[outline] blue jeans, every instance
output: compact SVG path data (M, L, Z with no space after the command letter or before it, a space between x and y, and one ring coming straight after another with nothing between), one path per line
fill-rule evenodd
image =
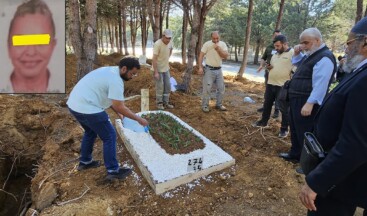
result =
M80 162L86 164L92 161L92 155L94 143L97 136L98 135L103 142L103 153L104 163L106 168L108 172L115 172L119 170L118 162L116 156L116 134L115 130L110 121L108 114L104 111L99 113L91 114L84 114L76 112L69 108L70 113L72 114L81 125L85 131L83 137L81 145L81 153Z

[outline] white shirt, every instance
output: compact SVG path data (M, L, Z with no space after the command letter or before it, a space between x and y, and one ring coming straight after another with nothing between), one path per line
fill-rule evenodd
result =
M124 94L124 84L122 79L119 73L119 67L115 66L113 67L102 67L92 71L85 75L75 86L71 92L69 98L67 102L68 107L74 111L85 114L92 114L101 112L108 108L112 105L112 100L124 101L123 92Z
M50 71L50 76L49 78L48 85L46 93L65 93L65 81L61 81L54 75ZM12 72L7 72L4 76L3 75L4 79L0 79L0 93L15 93L13 89L11 79L10 79Z

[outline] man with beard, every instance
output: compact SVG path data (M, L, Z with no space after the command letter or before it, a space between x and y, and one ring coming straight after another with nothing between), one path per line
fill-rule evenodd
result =
M366 131L367 119L367 99L366 101L367 90L367 17L365 17L354 26L349 34L346 44L348 46L346 50L347 55L343 70L349 73L333 90L326 98L315 118L315 126L314 133L321 145L328 153L325 159L312 171L306 177L306 182L301 191L300 198L304 206L309 209L308 216L328 215L339 216L353 216L357 206L367 210L367 135Z
M276 52L273 41L271 44L267 46L261 58L261 60L259 68L257 69L257 73L259 73L265 66L265 71L264 75L265 81L265 88L268 82L269 72L269 71L267 68L268 65L270 65L270 62L272 58L273 54L277 53ZM275 107L274 112L272 117L274 118L278 118L279 114L279 107L278 103L279 103L276 99L275 103ZM275 29L272 36L272 40L274 40L275 37L282 34L280 30L279 29ZM256 110L259 112L263 112L264 110L264 103L262 107ZM265 92L264 94L264 101L265 99Z
M267 67L269 71L268 79L266 85L264 107L261 120L254 123L253 126L258 127L266 127L270 116L273 103L277 100L281 89L285 82L290 79L292 67L293 67L291 60L294 52L293 49L289 48L287 38L283 35L279 35L274 38L273 42L276 52L272 57L270 63ZM282 107L281 111L282 115L281 129L278 136L284 139L288 134L288 127L289 123L288 116L288 107Z
M300 36L300 44L294 47L294 56L292 59L292 63L296 65L297 69L290 82L289 91L290 118L291 140L292 145L290 151L286 153L280 153L279 156L288 161L299 161L304 139L304 133L312 131L314 117L326 94L329 86L332 80L332 76L336 71L337 67L335 58L333 54L323 42L321 32L316 28L310 28L303 31ZM301 53L302 49L306 54Z
M124 103L124 81L128 81L137 75L140 65L138 59L131 57L125 57L119 61L119 66L111 67L102 67L92 71L84 76L75 86L70 94L67 104L71 113L81 125L84 130L84 135L81 144L81 154L78 169L79 171L100 166L100 162L93 159L92 155L94 142L98 134L103 143L103 152L104 164L107 170L107 179L123 179L131 173L130 169L120 168L116 156L116 132L110 121L109 117L105 110L110 107L121 117L125 116L137 121L143 126L147 126L148 122L128 109Z

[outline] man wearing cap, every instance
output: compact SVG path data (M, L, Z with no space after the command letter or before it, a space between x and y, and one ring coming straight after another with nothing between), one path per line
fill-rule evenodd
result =
M294 47L294 55L291 62L298 67L291 79L289 86L289 95L291 140L291 148L288 152L279 154L279 156L288 161L299 161L303 145L304 137L304 132L311 132L313 127L314 119L319 107L322 103L330 85L337 68L336 60L333 54L325 44L322 39L321 32L316 28L308 28L301 33L300 38L300 44ZM300 52L304 50L304 54Z
M172 31L169 29L164 30L162 38L158 40L154 43L153 56L152 64L153 68L153 75L156 82L156 99L157 109L162 110L166 108L171 109L175 107L169 103L169 99L171 88L170 81L169 62L169 58L172 54L173 44L171 40L172 36Z
M357 207L367 209L367 137L366 129L367 121L367 102L366 98L367 90L367 17L365 17L354 26L348 36L346 53L347 55L343 70L349 73L333 90L325 99L315 118L315 126L314 133L322 146L328 153L325 159L312 171L306 177L306 182L301 191L299 197L305 207L309 210L308 215L327 215L340 216L353 215Z
M197 74L202 75L204 72L203 83L202 110L203 112L207 113L210 111L209 106L209 101L212 85L215 82L217 87L216 102L216 109L223 111L227 111L226 107L222 103L223 97L225 90L223 74L221 69L222 59L226 59L229 55L227 46L224 42L219 40L219 35L218 31L213 31L211 34L211 40L204 43L199 56L198 65L199 69ZM206 65L204 70L202 63L204 56L206 56Z

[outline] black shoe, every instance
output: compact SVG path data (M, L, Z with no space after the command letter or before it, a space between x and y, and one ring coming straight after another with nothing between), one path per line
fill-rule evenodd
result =
M299 157L294 156L289 154L290 153L280 153L279 156L280 157L287 161L291 162L295 162L298 163L299 161Z
M253 127L262 127L267 128L268 126L268 125L260 120L261 121L257 121L252 124Z
M83 164L85 163L79 162L79 164L77 170L80 171L92 168L96 168L100 166L101 165L100 161L96 160L97 161L92 161L92 162L88 164Z
M264 108L265 107L260 107L262 108L257 109L257 112L261 112L259 113L263 112Z
M288 130L281 130L278 135L279 138L283 138L287 137L289 133Z
M279 116L279 110L275 110L272 116L272 118L278 118Z
M121 179L121 180L126 178L126 177L132 173L132 170L127 168L120 168L118 172L108 172L106 179L106 180Z
M305 174L302 169L303 168L299 167L297 169L296 167L296 172L299 174L303 174L304 175Z

